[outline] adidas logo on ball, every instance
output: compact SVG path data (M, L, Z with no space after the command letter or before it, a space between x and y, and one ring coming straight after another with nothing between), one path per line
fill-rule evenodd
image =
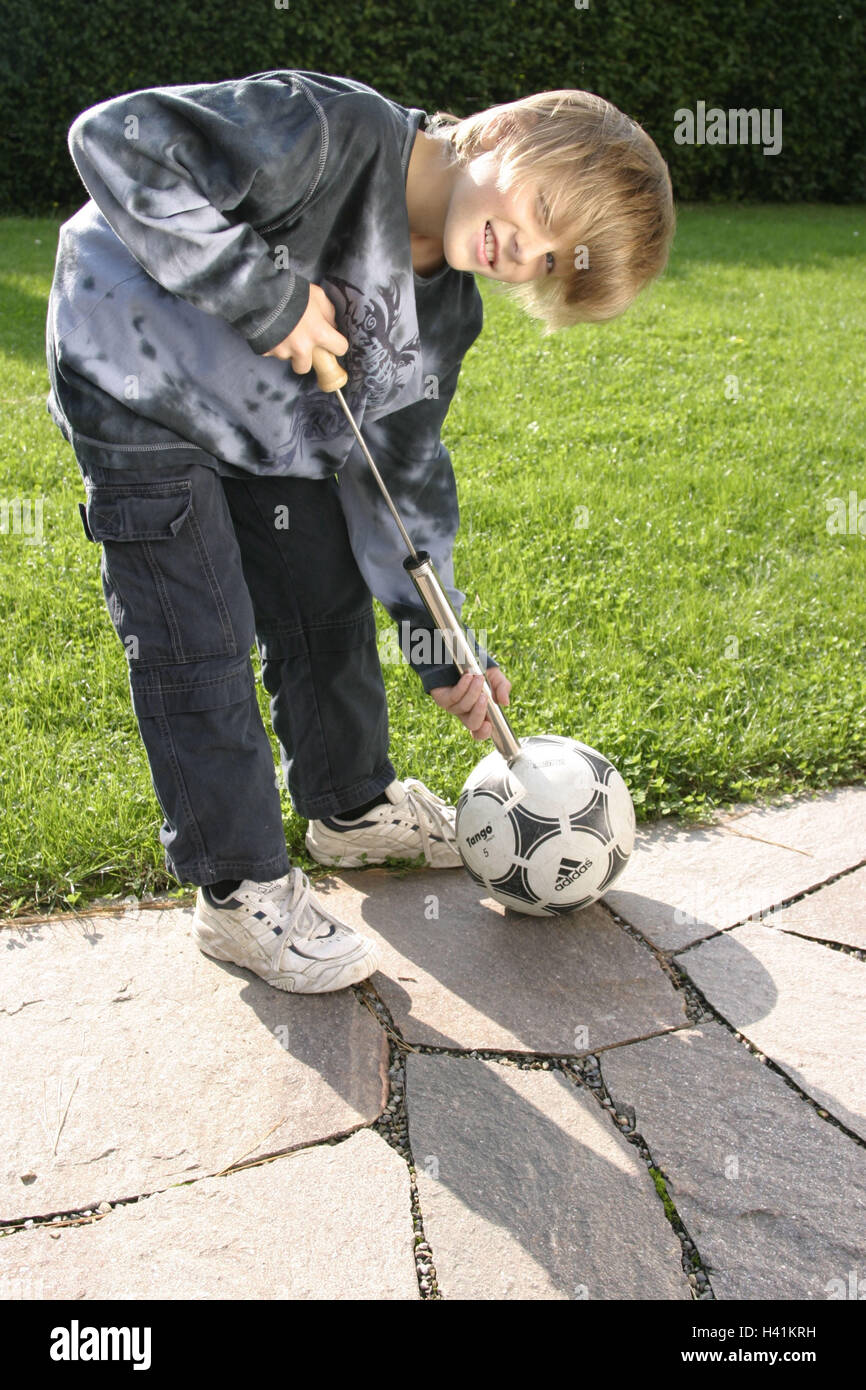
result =
M560 892L577 880L585 871L591 867L591 860L587 859L581 863L564 858L560 864L557 874L554 891Z
M485 840L493 834L492 825L488 824L475 834L467 838L466 842L469 846L473 846L481 840Z

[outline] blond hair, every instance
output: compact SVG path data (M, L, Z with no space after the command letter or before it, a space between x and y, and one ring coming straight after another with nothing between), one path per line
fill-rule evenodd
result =
M493 107L464 119L439 111L427 122L426 132L448 143L453 160L463 167L484 150L484 137L498 129L498 187L520 193L531 183L538 183L547 201L552 229L574 241L574 265L566 276L551 275L517 285L499 286L528 312L545 323L547 333L583 321L607 321L622 313L645 285L665 268L675 227L673 195L667 165L649 135L638 124L600 96L580 90L564 89L535 95Z

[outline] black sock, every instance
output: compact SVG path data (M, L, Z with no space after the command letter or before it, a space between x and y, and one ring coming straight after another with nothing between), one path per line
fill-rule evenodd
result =
M347 811L343 811L334 814L341 820L354 820L359 818L380 804L388 804L388 799L383 790L372 799L362 805Z
M222 880L207 885L210 895L217 900L224 900L232 895L240 885L241 880Z

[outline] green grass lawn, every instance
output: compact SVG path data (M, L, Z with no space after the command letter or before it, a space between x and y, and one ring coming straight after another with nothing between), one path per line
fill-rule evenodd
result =
M865 219L862 208L700 208L682 210L670 270L621 321L542 337L539 327L485 287L486 327L467 360L445 430L460 488L462 524L455 555L457 583L468 594L463 618L487 639L514 684L510 714L518 734L568 733L604 751L625 775L641 818L672 814L699 818L718 806L862 779L866 768L866 535L858 533L857 502L866 528ZM94 895L171 888L158 839L160 816L128 698L125 658L102 603L97 548L85 541L76 507L83 494L75 458L45 411L44 316L59 223L9 218L0 224L0 462L2 621L0 904L10 912L82 902ZM457 721L436 708L409 667L387 664L394 764L452 799L482 752ZM308 871L301 822L283 797L290 854ZM14 503L30 502L33 525L42 500L42 541L23 534ZM847 530L830 531L832 498L845 499Z

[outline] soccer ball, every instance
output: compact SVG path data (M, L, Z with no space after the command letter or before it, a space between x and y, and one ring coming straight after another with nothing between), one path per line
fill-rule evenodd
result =
M461 856L469 875L503 905L517 912L537 916L560 915L581 909L600 898L621 874L633 849L636 817L630 794L620 774L601 753L573 739L549 735L520 739L521 753L510 766L497 750L485 757L469 776L459 796L456 811L456 839Z

